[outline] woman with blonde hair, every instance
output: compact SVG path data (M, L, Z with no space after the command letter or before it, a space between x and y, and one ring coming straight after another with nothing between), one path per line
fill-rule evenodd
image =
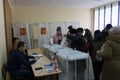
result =
M115 28L111 28L109 31L109 35L106 39L106 42L104 44L103 51L97 51L97 55L103 58L104 60L102 71L102 80L120 80L120 27L113 27Z

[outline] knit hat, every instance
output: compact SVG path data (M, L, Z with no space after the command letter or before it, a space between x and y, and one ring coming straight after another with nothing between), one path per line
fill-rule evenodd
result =
M120 34L120 26L116 26L118 27L114 27L109 30L109 34L111 35L112 34Z

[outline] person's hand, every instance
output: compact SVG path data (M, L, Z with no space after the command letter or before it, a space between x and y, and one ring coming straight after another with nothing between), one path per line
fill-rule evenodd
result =
M97 50L96 54L102 52L99 50Z
M40 59L40 56L34 56L34 57L36 61Z
M64 37L68 36L66 35L68 34L64 34Z

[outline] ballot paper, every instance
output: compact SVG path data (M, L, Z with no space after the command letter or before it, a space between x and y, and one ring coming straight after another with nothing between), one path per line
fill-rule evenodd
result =
M63 37L63 38L60 45L61 46L63 47L66 41L66 37Z
M38 62L42 61L43 58L41 57L36 61Z
M96 59L99 61L102 61L102 57L100 57L96 55ZM100 50L102 52L101 55L103 52L104 48L104 44L103 44Z

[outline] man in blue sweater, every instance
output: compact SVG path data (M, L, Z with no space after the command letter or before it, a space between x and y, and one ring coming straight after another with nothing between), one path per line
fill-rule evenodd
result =
M7 65L7 69L10 75L10 76L14 78L15 77L22 77L27 79L28 80L33 80L34 75L33 75L31 67L31 63L32 64L36 62L35 60L31 61L28 60L28 57L25 53L25 48L26 50L25 43L21 41L20 41L17 46L17 49L14 51L12 53L9 59L8 60ZM23 64L25 67L24 69L22 66Z

